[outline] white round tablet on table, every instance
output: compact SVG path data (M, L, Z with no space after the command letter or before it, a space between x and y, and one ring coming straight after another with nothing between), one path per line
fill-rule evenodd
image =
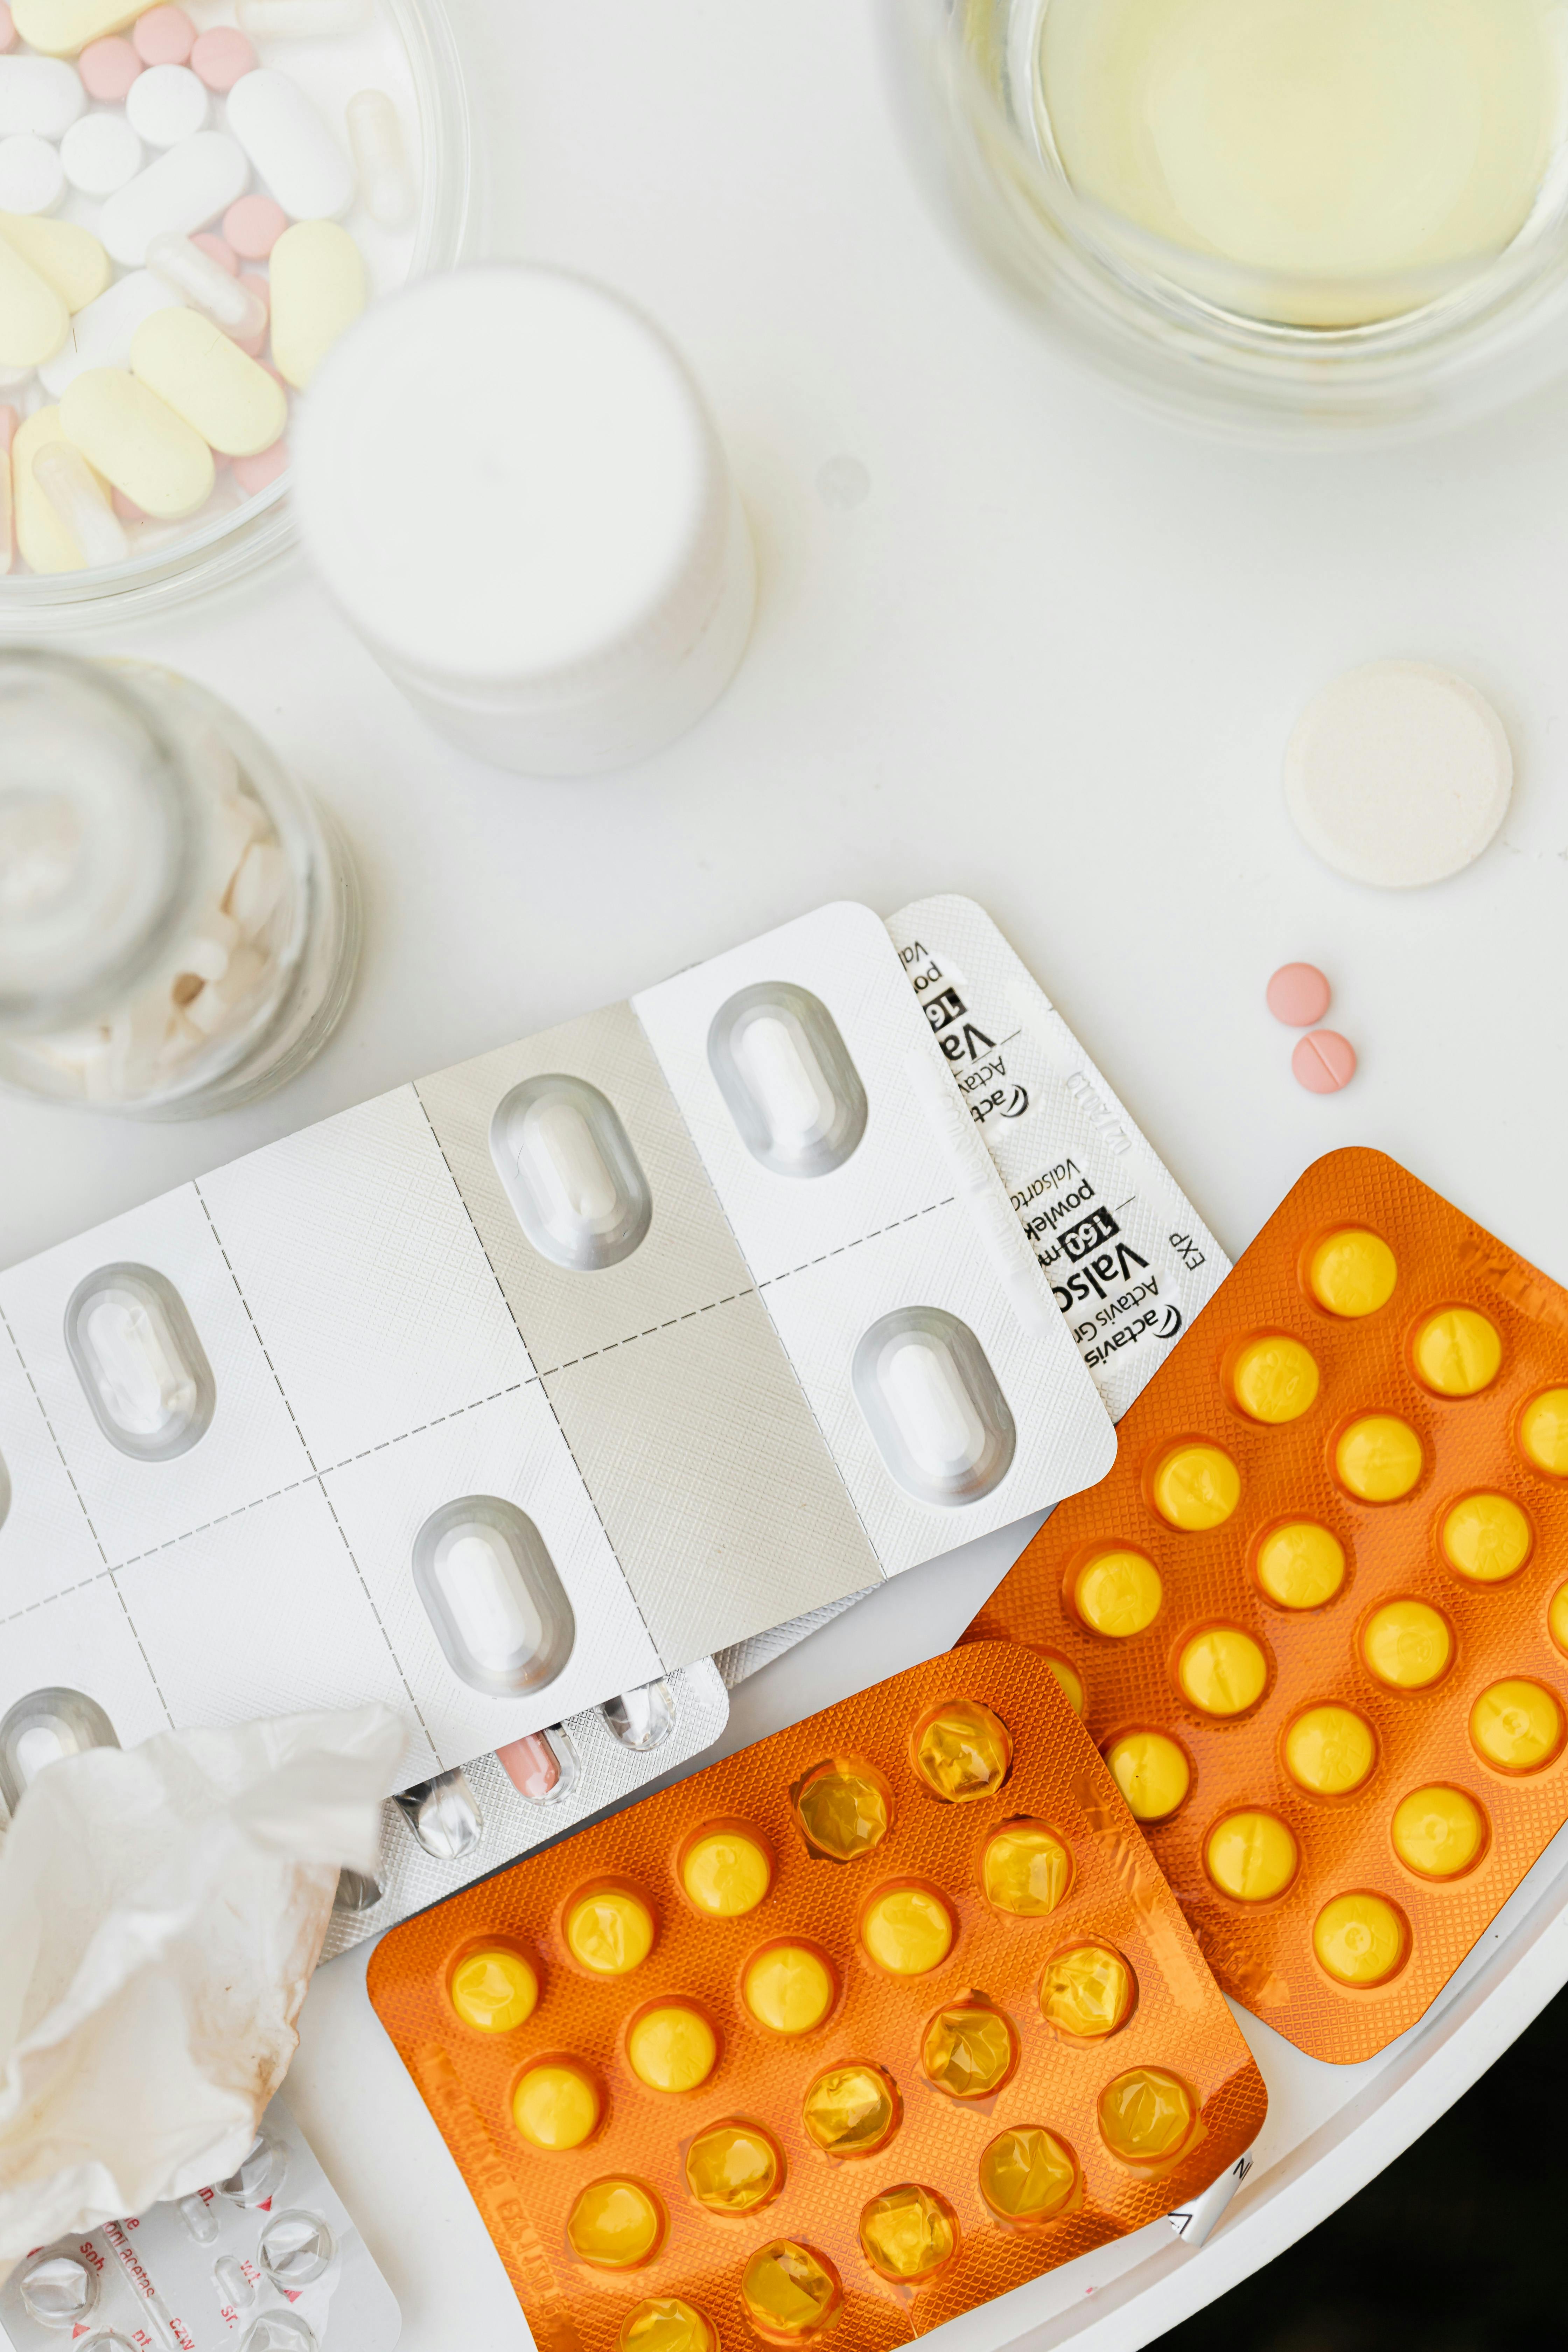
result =
M22 134L0 140L0 211L33 215L52 212L64 197L66 183L58 152L51 143L36 134Z
M93 197L105 197L130 181L141 168L143 152L142 142L121 113L103 111L86 115L68 131L60 145L60 160L68 182L79 193Z
M1489 704L1467 681L1436 667L1412 661L1382 661L1350 670L1321 691L1300 717L1287 748L1284 778L1288 811L1310 848L1339 873L1357 881L1394 889L1431 884L1458 872L1483 853L1503 821L1512 787L1512 753L1502 723Z
M124 100L125 117L133 131L150 146L164 150L202 130L207 120L210 96L196 74L184 66L163 64L151 67L133 80Z

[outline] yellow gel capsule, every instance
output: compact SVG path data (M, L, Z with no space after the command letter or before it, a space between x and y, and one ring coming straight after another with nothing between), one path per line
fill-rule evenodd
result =
M953 1940L953 1921L945 1905L934 1891L920 1886L893 1886L876 1895L868 1906L861 1920L861 1939L868 1953L877 1966L896 1976L924 1974L946 1959Z
M568 2150L583 2145L596 2128L602 2110L597 2086L584 2071L565 2063L543 2063L529 2068L518 2082L512 2099L513 2118L520 2134L529 2144L542 2150Z
M974 1701L956 1700L942 1705L923 1726L915 1743L914 1761L917 1770L934 1793L950 1802L966 1802L993 1794L1006 1780L1012 1762L1012 1739L1007 1728L990 1709Z
M1445 1557L1458 1574L1476 1583L1504 1581L1523 1566L1532 1549L1532 1529L1527 1515L1510 1496L1485 1493L1468 1496L1451 1507L1441 1525L1440 1543Z
M924 2278L949 2262L958 2244L957 2224L949 2206L932 2191L915 2184L904 2184L889 2190L869 2201L862 2210L859 2227L860 2242L869 2263L884 2277L905 2281Z
M922 2041L921 2064L928 2080L956 2098L973 2098L990 2095L1008 2078L1016 2062L1017 2047L1011 2025L1000 2012L974 2004L942 2011L929 2023Z
M631 1972L644 1962L654 1943L655 1928L652 1913L639 1897L624 1889L598 1889L576 1899L567 1914L565 1933L569 1948L581 1964L597 1975L624 1975Z
M591 2183L578 2194L565 2222L568 2242L580 2259L597 2267L614 2270L635 2268L648 2261L657 2250L664 2233L664 2216L655 2194L642 2183L630 2178L612 2177Z
M1300 1417L1310 1409L1319 1393L1320 1377L1316 1360L1302 1342L1282 1335L1268 1334L1243 1344L1230 1367L1230 1388L1236 1404L1250 1420L1268 1425L1282 1424Z
M1198 2101L1184 2082L1163 2069L1144 2065L1118 2075L1101 2093L1097 2109L1100 2136L1111 2155L1132 2165L1163 2163L1177 2155L1192 2136L1198 2118Z
M1070 2151L1047 2129L1026 2126L1003 2133L983 2151L978 2169L979 2187L988 2207L1002 2219L1020 2222L1042 2222L1054 2217L1073 2200L1078 2183L1078 2168Z
M1501 1337L1489 1318L1472 1307L1447 1307L1426 1317L1418 1327L1412 1340L1412 1359L1416 1376L1428 1390L1444 1397L1463 1398L1477 1394L1491 1384L1501 1364L1502 1349Z
M709 2127L691 2140L685 2158L685 2178L693 2200L709 2210L729 2213L750 2212L767 2201L776 2191L783 2169L778 2151L770 2137L756 2126L727 2122Z
M1055 1909L1064 1897L1072 1878L1072 1865L1068 1849L1056 1832L1042 1825L1023 1822L1008 1824L990 1840L985 1849L983 1864L983 1885L987 1899L995 1908L1018 1916L1044 1916Z
M1073 1584L1073 1602L1078 1614L1089 1629L1111 1638L1128 1639L1144 1631L1158 1613L1163 1595L1162 1580L1152 1562L1144 1554L1128 1548L1115 1548L1094 1555L1079 1571Z
M1393 1843L1399 1856L1411 1869L1428 1878L1445 1879L1458 1875L1469 1868L1482 1849L1486 1834L1485 1820L1479 1807L1466 1793L1448 1786L1436 1785L1416 1790L1404 1798L1395 1810L1392 1829Z
M1119 1954L1105 1945L1084 1944L1056 1955L1047 1965L1040 1983L1040 2010L1047 2023L1058 2031L1081 2041L1100 2039L1116 2031L1126 2021L1134 2001L1135 1985L1131 1971Z
M1268 1901L1285 1890L1295 1877L1299 1858L1297 1841L1288 1826L1274 1814L1248 1809L1227 1815L1212 1829L1205 1845L1205 1861L1209 1875L1220 1891L1236 1900L1249 1903Z
M1315 1246L1308 1267L1308 1286L1318 1303L1329 1312L1343 1319L1358 1318L1379 1311L1392 1296L1397 1281L1397 1265L1391 1248L1379 1235L1363 1228L1345 1228L1331 1234Z
M728 1918L743 1916L755 1908L768 1894L772 1879L772 1862L764 1846L740 1832L726 1830L705 1831L688 1847L681 1860L681 1881L688 1896L699 1909L714 1917Z
M1161 1733L1138 1730L1117 1739L1107 1753L1106 1761L1134 1818L1142 1822L1160 1822L1174 1812L1186 1798L1192 1780L1187 1756L1176 1742Z
M1529 1772L1553 1759L1563 1740L1563 1718L1557 1698L1542 1685L1521 1678L1508 1678L1491 1685L1474 1702L1469 1719L1470 1737L1477 1750L1487 1761L1508 1772Z
M60 421L60 408L52 404L36 411L16 430L10 451L16 542L23 558L36 573L55 574L84 569L84 556L73 535L34 476L33 459L43 450L58 443L70 447ZM113 521L107 487L94 471L91 481L101 497L107 520Z
M1326 1605L1343 1586L1347 1564L1343 1547L1328 1528L1313 1521L1291 1521L1272 1528L1260 1543L1256 1556L1256 1577L1264 1592L1280 1607L1295 1611L1310 1611Z
M1378 1895L1356 1891L1333 1899L1320 1912L1313 1927L1313 1948L1325 1970L1341 1984L1366 1988L1383 1982L1398 1969L1408 1945L1405 1926L1396 1908Z
M271 303L271 340L273 359L280 373L295 389L306 388L330 348L363 311L367 298L366 270L358 248L349 233L331 220L304 220L287 227L272 247L268 261Z
M1384 1604L1368 1618L1361 1635L1362 1655L1370 1673L1388 1687L1409 1690L1426 1688L1445 1674L1453 1654L1453 1636L1445 1617L1428 1604L1416 1599L1398 1599Z
M1372 1773L1376 1755L1375 1740L1368 1723L1352 1709L1339 1705L1325 1704L1304 1710L1288 1727L1283 1745L1285 1766L1296 1783L1311 1793L1327 1796L1344 1795L1360 1787Z
M1084 1682L1077 1670L1068 1660L1054 1653L1042 1653L1046 1665L1073 1710L1081 1719L1085 1712L1086 1697Z
M1540 1392L1526 1404L1519 1422L1519 1441L1531 1464L1551 1475L1568 1478L1568 1387L1557 1387Z
M768 2030L786 2036L811 2032L828 2014L836 1996L833 1971L821 1953L806 1944L781 1944L764 1948L747 1964L742 1981L742 1996L749 2012Z
M843 2297L837 2271L826 2255L797 2241L775 2240L751 2255L742 2278L742 2300L753 2326L769 2340L788 2342L811 2335L832 2319Z
M0 212L0 239L14 248L38 276L52 287L69 313L78 312L108 289L113 268L104 246L90 232L75 224L41 215L26 215Z
M1557 1588L1549 1605L1548 1626L1552 1638L1559 1650L1568 1655L1568 1582Z
M886 1790L869 1772L838 1759L816 1769L803 1782L796 1799L796 1811L809 1841L820 1851L837 1861L852 1861L874 1850L887 1835L892 1822Z
M1240 1478L1234 1461L1218 1446L1194 1443L1174 1448L1159 1462L1152 1481L1153 1503L1160 1515L1172 1527L1184 1531L1201 1532L1215 1528L1232 1517L1240 1498Z
M463 2021L481 2032L505 2032L524 2022L537 2005L539 1988L536 1971L521 1955L506 1948L495 1948L466 1955L452 1974L450 1989L451 2004Z
M1194 1707L1210 1716L1226 1718L1245 1712L1261 1697L1268 1680L1268 1661L1260 1645L1248 1633L1232 1626L1209 1627L1192 1638L1183 1649L1178 1664L1178 1679L1184 1695Z
M144 319L132 336L130 356L132 373L179 415L215 449L230 456L249 456L269 448L284 435L288 420L288 398L279 383L216 324L191 309L169 307Z
M211 494L216 477L211 450L201 436L125 369L105 367L84 370L67 385L60 403L60 417L66 435L95 468L147 514L160 520L177 520L195 512Z
M669 2003L646 2011L633 2021L627 2035L627 2058L636 2075L649 2087L662 2092L683 2093L700 2085L711 2073L718 2058L718 2042L712 2026L700 2011L681 2003Z
M803 2104L803 2125L815 2145L831 2156L851 2158L873 2153L892 2136L902 2112L894 2084L879 2068L868 2064L851 2063L827 2069L811 2083Z
M650 2299L637 2305L623 2323L619 2333L617 2352L718 2352L718 2336L710 2322L693 2305L679 2297Z
M1334 1468L1340 1483L1354 1498L1375 1505L1400 1500L1418 1484L1424 1468L1424 1453L1418 1434L1407 1423L1392 1414L1375 1413L1357 1418L1342 1434L1335 1447Z

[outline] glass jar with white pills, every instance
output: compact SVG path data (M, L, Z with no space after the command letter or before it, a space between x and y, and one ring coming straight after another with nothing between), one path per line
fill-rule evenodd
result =
M42 647L0 651L0 1083L51 1099L145 1118L187 1118L232 1108L270 1090L307 1065L331 1033L348 998L360 941L360 905L353 866L334 828L237 712L192 681L141 662L88 662Z
M940 203L1061 342L1165 412L1269 438L1315 439L1453 423L1516 398L1568 366L1568 21L1554 0L886 0L907 120Z
M440 0L0 0L0 633L14 638L152 614L248 574L289 548L289 437L320 359L369 303L465 256L474 208L475 158L459 47Z

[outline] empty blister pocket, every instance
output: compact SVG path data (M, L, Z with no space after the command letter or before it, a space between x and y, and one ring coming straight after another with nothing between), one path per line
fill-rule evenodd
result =
M97 1748L118 1748L119 1742L112 1724L104 1710L87 1696L64 1686L42 1688L18 1700L0 1720L0 1799L13 1814L27 1787L48 1764Z
M397 1793L394 1801L425 1851L438 1860L458 1861L479 1844L484 1824L481 1811L461 1769L453 1769Z
M96 1270L77 1286L66 1308L66 1345L90 1408L106 1438L122 1454L147 1462L167 1461L191 1449L207 1430L216 1407L216 1385L208 1360L183 1301L166 1276L145 1265L117 1264Z
M592 1271L612 1266L633 1253L647 1234L653 1213L649 1187L624 1125L610 1101L586 1080L552 1073L527 1079L509 1091L491 1116L489 1145L493 1163L527 1239L541 1255L569 1270Z
M864 1136L868 1111L865 1089L829 1009L814 994L792 982L758 982L738 992L721 1007L710 1026L707 1052L711 1073L745 1146L763 1166L783 1176L801 1178L826 1175L849 1159Z
M572 1651L575 1631L574 1612L543 1539L531 1519L510 1501L477 1495L450 1502L428 1517L414 1540L414 1581L449 1665L469 1687L494 1696L525 1694L545 1685L563 1669Z
M662 1678L627 1691L603 1704L599 1711L607 1727L622 1745L639 1753L661 1746L674 1730L676 1720L675 1700L667 1681Z
M942 1308L912 1305L884 1315L866 1332L855 1350L851 1376L854 1391L886 1466L900 1486L921 1502L950 1507L969 1503L991 1492L1005 1475L1014 1457L1016 1437L1014 1418L979 1340L965 1324Z

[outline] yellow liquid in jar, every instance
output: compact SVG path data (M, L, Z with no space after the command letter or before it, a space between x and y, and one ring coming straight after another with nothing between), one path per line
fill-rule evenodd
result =
M1233 307L1304 327L1346 327L1405 311L1441 290L1435 278L1499 253L1520 233L1542 184L1558 134L1559 79L1547 0L1047 0L1037 53L1041 127L1074 190L1173 247L1287 282L1233 299Z

